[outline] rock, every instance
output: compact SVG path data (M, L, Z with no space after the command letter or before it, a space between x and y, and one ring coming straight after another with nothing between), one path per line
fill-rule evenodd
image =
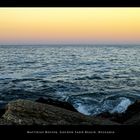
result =
M130 105L127 110L126 113L128 117L127 121L124 122L124 124L129 125L140 125L140 100L137 100L134 104Z
M126 111L126 115L127 113L130 117L131 116L139 112L140 112L140 100L136 100L138 101L135 101L135 103L131 104Z
M4 109L6 108L0 108L0 117L4 114L6 110Z
M15 125L117 125L119 124L106 119L102 119L84 115L80 113L68 110L58 107L46 104L44 104L27 100L22 100L18 99L20 100L13 101L8 104L7 107L5 114L1 117L5 120L4 121L10 122Z
M127 117L125 113L119 113L121 114L117 113L112 113L114 114L107 112L103 112L105 113L102 113L98 115L97 116L97 117L109 119L109 120L123 124L127 119Z
M47 104L59 107L69 110L76 112L78 112L72 105L67 102L64 102L53 99L49 98L42 98L42 97L36 100L36 102L44 103Z
M13 123L7 120L0 118L0 125L12 125Z
M125 125L140 125L140 112L136 114L131 117L131 118L124 122Z
M138 99L136 102L130 105L124 113L119 113L121 114L117 113L114 113L112 114L108 112L102 113L98 115L98 117L103 118L109 119L109 120L117 122L123 124L129 124L133 125L138 124L140 125L140 102Z

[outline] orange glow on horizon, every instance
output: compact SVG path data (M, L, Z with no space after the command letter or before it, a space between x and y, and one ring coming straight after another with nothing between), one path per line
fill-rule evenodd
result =
M121 43L126 42L135 43L140 42L140 8L0 8L0 43L15 42L22 42L55 43L70 43L68 42L76 43L74 42L83 43L100 43L109 42L107 43L119 42Z

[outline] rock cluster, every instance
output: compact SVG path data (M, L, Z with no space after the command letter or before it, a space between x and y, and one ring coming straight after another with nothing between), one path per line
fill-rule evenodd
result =
M122 113L118 114L120 113L114 113L112 114L108 112L102 113L97 116L99 117L109 119L109 120L117 122L121 124L128 125L140 125L140 101L138 100L139 101L135 101L135 103L134 103L128 107L126 111Z
M140 101L136 101L134 104L130 105L126 111L126 112L120 114L114 113L116 114L111 114L107 112L99 115L95 117L96 116L87 116L80 113L75 110L73 106L68 103L66 103L59 101L47 98L46 99L42 98L39 98L39 99L35 101L25 100L20 99L18 100L12 101L8 103L5 109L1 109L0 112L0 125L140 125Z
M20 125L117 125L118 123L113 122L107 119L100 119L93 117L84 115L80 113L72 111L62 108L46 104L36 102L28 100L24 100L18 99L20 100L13 101L8 104L6 108L6 112L2 115L2 121L0 121L0 123L5 125L7 121L8 123L6 124Z

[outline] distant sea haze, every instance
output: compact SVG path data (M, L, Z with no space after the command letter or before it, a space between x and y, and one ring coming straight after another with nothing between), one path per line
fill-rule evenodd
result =
M140 99L140 45L98 45L73 45L69 44L57 45L53 45L0 45L0 107L2 107L10 101L21 98L24 99L36 100L40 97L49 97L55 99L69 102L71 104L80 112L87 115L96 115L100 113L109 111L111 113L117 112L120 113L125 111L129 105L133 103L135 100Z

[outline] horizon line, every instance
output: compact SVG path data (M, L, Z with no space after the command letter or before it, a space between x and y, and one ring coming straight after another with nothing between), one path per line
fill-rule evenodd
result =
M14 46L12 45L18 46L22 46L26 45L31 46L36 46L41 45L39 46L49 45L140 45L140 42L139 44L137 43L121 43L123 44L119 43L111 44L112 43L104 44L99 44L101 43L95 44L89 44L85 43L87 44L82 44L78 43L78 44L75 43L71 44L66 44L68 43L64 44L63 43L61 44L57 44L53 43L55 44L0 44L0 46Z

